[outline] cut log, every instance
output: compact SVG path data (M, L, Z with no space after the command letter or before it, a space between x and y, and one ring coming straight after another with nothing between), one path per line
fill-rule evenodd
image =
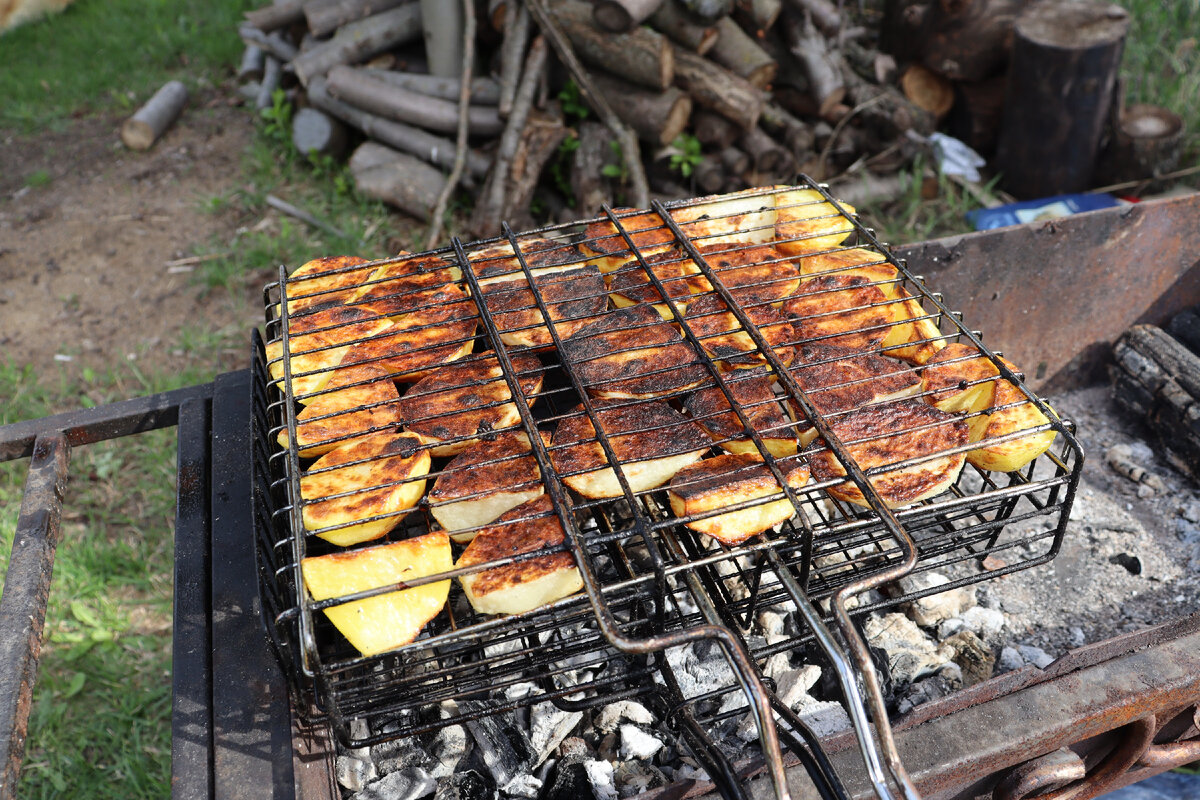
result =
M264 33L268 33L304 20L304 5L303 0L286 0L286 2L272 4L245 13L245 18L248 23Z
M458 77L461 73L463 57L463 10L461 4L455 0L419 0L426 52L429 63L429 70L432 75L443 77Z
M741 134L742 128L736 123L726 117L715 112L702 108L695 110L692 116L692 132L700 143L707 149L723 149L732 145Z
M462 55L462 61L459 67L459 95L457 99L458 113L456 133L457 155L452 169L436 202L427 243L427 247L431 249L438 245L450 199L462 180L465 172L465 156L468 147L471 86L474 70L477 28L477 18L474 0L461 0L460 13L462 17L461 38L458 50Z
M324 75L337 65L356 63L396 46L419 39L422 33L420 3L412 2L370 17L343 25L331 39L296 57L292 63L292 68L301 83L307 86L313 78Z
M1003 112L1006 76L1000 75L983 81L973 82L958 82L954 84L955 100L945 122L947 132L970 146L987 159L993 155Z
M759 89L764 89L773 81L778 69L778 65L774 58L766 51L729 16L717 21L718 39L708 56Z
M886 0L883 17L880 26L879 45L881 50L892 55L901 63L908 63L921 58L926 15L933 0Z
M447 170L453 166L456 152L455 144L452 140L434 135L426 131L372 114L343 102L331 96L326 89L324 78L318 78L309 85L307 94L310 105L325 111L361 131L367 136L393 148L415 156ZM480 179L489 172L492 163L490 158L476 151L470 151L467 156L467 174Z
M759 127L757 127L743 133L738 144L752 159L752 169L758 172L779 175L786 175L796 172L796 162L790 150L779 144Z
M517 4L515 0L509 3L509 0L488 0L487 4L486 15L495 30L502 32L506 30L507 20L511 18L509 15L513 13Z
M797 165L807 159L815 144L815 135L811 126L796 118L775 103L766 103L759 124L764 130L783 143L792 155Z
M260 112L274 106L274 94L280 87L282 80L282 65L275 57L268 55L265 60L263 76L259 84L258 92L255 99L255 109Z
M573 1L556 3L546 8L558 26L566 35L579 58L586 63L602 68L634 83L663 91L672 85L675 69L675 60L672 46L666 38L654 31L640 27L628 33L615 34L599 30L592 24L589 4Z
M374 142L365 142L356 149L348 164L357 189L364 196L383 201L425 222L430 220L438 198L447 181L441 171L416 157L396 151Z
M249 44L244 49L237 75L238 81L243 82L260 81L263 75L266 54L264 50L257 45Z
M760 37L765 35L774 25L782 10L782 0L738 0L736 7L736 13L740 22L745 26L746 30Z
M828 37L835 37L842 28L842 19L838 4L825 0L789 0L790 5L802 14L808 14L819 31Z
M448 78L431 75L363 67L362 71L371 77L413 92L457 103L459 98L460 79ZM500 86L494 79L483 77L471 79L470 100L472 105L493 106L498 104L500 97Z
M1130 23L1128 12L1116 5L1091 0L1065 4L1036 5L1017 19L1003 115L994 166L1002 175L1003 188L1018 198L1037 198L1089 189L1101 138L1108 116L1125 37Z
M121 138L126 146L135 150L148 150L178 118L188 100L188 91L185 85L179 81L170 81L165 84L131 117L124 122L121 129Z
M790 11L781 16L781 26L784 38L791 52L799 61L808 79L809 93L816 102L818 114L824 117L845 98L845 88L838 59L830 52L825 39L816 28L809 17L802 17Z
M511 110L517 85L520 79L520 71L530 33L531 20L527 7L514 1L505 5L507 21L504 28L499 58L499 89L498 112L502 118L507 118Z
M298 54L297 48L285 39L277 32L265 33L252 25L243 25L238 28L239 36L244 43L258 46L268 54L285 63L291 62Z
M692 99L678 87L670 87L664 91L658 92L634 85L613 76L593 73L593 81L596 88L607 100L619 118L633 129L640 139L658 146L669 144L686 128L692 109Z
M900 86L906 98L916 106L929 112L940 120L949 112L954 102L954 87L948 79L918 64L911 64L900 78Z
M1128 107L1120 114L1118 126L1101 157L1097 169L1099 183L1110 184L1145 181L1147 190L1155 184L1153 180L1174 170L1179 161L1184 129L1183 119L1178 115L1160 106L1137 104Z
M735 122L745 131L756 125L764 104L762 93L754 85L712 62L689 51L675 48L676 84L689 94L697 105L709 108Z
M308 156L314 154L331 157L339 160L345 155L349 139L347 129L344 123L323 111L312 107L304 107L295 112L292 121L292 142L299 153Z
M748 154L741 150L735 147L726 147L720 151L717 155L725 169L727 175L740 175L752 167L752 160Z
M604 174L606 165L615 163L614 154L611 144L614 140L611 134L603 124L592 120L586 120L579 125L578 139L579 143L572 155L571 176L571 186L575 201L576 218L589 218L599 214L603 204L611 203L611 188Z
M665 35L675 43L700 55L706 54L716 42L719 35L715 25L698 23L686 13L677 0L665 0L650 19L650 25Z
M854 117L860 124L874 132L875 138L880 142L891 142L905 134L910 128L925 137L936 129L936 121L932 114L914 105L895 87L877 85L860 77L851 69L844 64L842 74L846 89L846 101L853 109Z
M1012 46L1014 21L1025 8L1030 6L1031 0L939 0L931 3L923 19L923 26L918 35L921 41L921 62L933 71L955 81L979 81L1004 72Z
M734 5L733 0L681 0L682 5L694 18L705 23L713 23L731 13Z
M691 177L699 193L706 194L716 194L724 186L727 176L724 166L717 154L703 156L693 168Z
M535 227L536 221L531 212L530 207L544 167L557 150L567 133L567 129L555 104L551 104L551 111L531 110L512 161L512 170L508 182L502 215L517 231Z
M310 32L315 37L324 37L346 24L372 16L397 7L414 0L311 0L304 4L304 17Z
M645 21L663 4L663 0L596 0L593 7L593 19L599 28L613 32L622 33L628 32Z
M330 70L326 82L326 89L337 98L371 113L441 133L453 133L457 127L457 103L413 92L371 76L363 69L345 66L336 66ZM500 133L504 126L494 106L480 106L469 109L468 124L472 135L493 136Z

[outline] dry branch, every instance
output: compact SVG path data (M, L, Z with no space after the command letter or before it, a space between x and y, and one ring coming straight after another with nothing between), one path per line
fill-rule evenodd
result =
M465 167L465 156L468 146L469 115L474 59L474 46L476 23L473 0L462 0L462 40L460 48L462 59L460 66L460 93L458 99L458 115L456 137L457 153L451 173L437 200L434 210L428 244L429 249L436 247L439 239L447 205L463 174Z
M696 104L711 109L735 122L743 129L750 129L756 125L764 102L760 91L749 82L712 62L691 52L675 48L676 84L689 94Z
M838 9L838 5L828 0L789 0L789 4L802 15L806 14L810 16L816 27L824 34L831 37L837 35L842 26L842 17Z
M285 2L272 4L245 13L245 18L248 23L264 33L268 33L304 20L304 3L300 0L288 0Z
M782 18L781 26L790 51L799 61L808 79L809 92L817 104L818 115L824 117L841 102L846 94L838 58L829 50L825 38L819 33L809 17L801 17L792 13L785 13Z
M706 54L715 44L719 36L716 25L698 23L684 11L677 0L666 0L650 18L650 24L657 30L665 35L675 43L700 55Z
M593 17L597 26L605 30L620 33L628 32L649 18L663 2L663 0L595 0L593 8Z
M462 5L454 0L419 0L420 5L426 55L428 61L430 74L442 77L458 77L461 73L464 54L462 31L465 23Z
M242 25L239 29L239 35L244 43L258 46L268 54L285 63L292 61L297 55L298 51L296 47L286 40L277 32L266 33L255 27L248 25Z
M757 35L762 35L774 25L782 10L782 0L738 0L737 7L737 14L740 20L747 26L747 30Z
M499 60L500 88L498 104L498 114L506 119L511 110L517 85L519 81L522 61L530 34L531 22L528 11L524 5L513 0L505 4L506 12L503 40L501 46Z
M299 80L306 86L313 78L324 74L337 65L355 63L396 46L419 38L422 32L420 7L419 3L409 3L391 10L341 26L330 41L321 43L296 57L292 62L292 68Z
M731 18L727 17L717 21L718 38L709 55L715 61L760 89L766 88L773 80L779 68L775 59L765 50Z
M579 125L578 135L579 143L572 156L571 185L576 204L576 210L581 217L592 217L599 213L603 204L610 202L610 191L604 173L605 167L612 162L611 134L603 124L595 121L586 120Z
M368 112L438 132L449 133L457 129L457 104L395 86L372 76L362 69L345 66L336 66L329 72L326 83L328 91L336 97ZM504 128L494 106L471 106L468 112L468 122L472 135L497 135Z
M334 32L343 25L372 16L414 0L311 0L304 4L303 13L310 32L314 37L322 37Z
M265 64L266 52L260 47L253 44L247 44L243 52L242 58L237 73L238 81L247 82L261 80Z
M634 85L615 77L595 73L592 77L597 90L605 97L618 117L635 131L640 139L650 142L657 146L669 144L685 129L692 110L691 98L676 87L669 87L666 91L658 92Z
M674 73L674 59L671 45L662 35L645 28L638 28L628 33L614 34L597 29L592 22L590 5L575 0L550 5L547 10L553 20L566 36L572 48L583 61L618 75L634 83L663 91L672 84ZM530 10L534 10L534 4L529 2Z
M362 71L369 76L410 91L446 100L458 102L460 95L460 80L456 78L449 78L423 74L365 67ZM469 82L469 99L472 105L487 106L496 106L500 98L500 85L494 80L487 77L476 77Z

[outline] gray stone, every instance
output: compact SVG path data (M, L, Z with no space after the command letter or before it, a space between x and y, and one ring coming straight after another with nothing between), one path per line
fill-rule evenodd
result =
M975 605L975 594L973 588L969 586L946 590L914 600L904 605L904 610L913 621L924 627L935 627L942 621L960 616L965 610ZM899 594L908 594L932 590L949 583L950 579L936 572L926 572L905 576L895 583Z
M1010 646L1004 646L996 662L995 671L998 674L1014 671L1025 666L1026 662L1017 649Z
M1054 659L1043 649L1035 646L1025 645L1018 645L1017 649L1024 661L1037 667L1043 669L1051 664Z
M909 618L900 613L889 613L885 615L870 615L865 622L864 631L869 644L884 650L887 655L889 672L897 685L907 685L942 668L951 659L952 651L940 648Z
M357 792L363 789L365 785L376 778L377 774L374 764L349 755L339 755L335 761L335 774L338 784L349 791Z
M960 616L965 628L971 631L985 641L999 636L1005 625L1006 620L1003 612L997 609L975 606L964 611Z

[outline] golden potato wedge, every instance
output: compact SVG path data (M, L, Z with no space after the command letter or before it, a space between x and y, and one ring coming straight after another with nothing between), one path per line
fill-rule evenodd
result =
M699 385L709 375L699 356L674 325L666 322L646 303L606 313L562 342L562 356L569 369L573 368L588 391L599 398L652 398L678 393Z
M893 329L901 320L904 305L888 299L880 287L861 276L831 273L802 280L795 294L784 301L783 310L791 319L801 341L861 350L873 350L893 343L899 337L893 334Z
M669 502L673 512L687 527L710 536L728 545L736 545L785 521L794 515L794 507L763 460L756 455L727 453L696 462L683 468L672 478L668 491ZM809 471L801 459L795 456L776 462L788 485L796 490L809 480ZM768 497L774 498L739 509L720 513L722 509Z
M895 297L903 301L902 321L894 328L898 333L886 343L887 354L895 358L899 358L915 365L923 365L939 351L946 346L946 342L933 318L925 311L920 302L901 286L895 285ZM899 347L891 347L893 343L904 345Z
M329 452L312 464L300 479L302 521L306 530L336 545L345 547L384 536L402 520L405 512L413 508L423 495L431 460L429 451L416 436L405 433L382 432L369 435Z
M710 446L710 440L695 423L661 401L644 401L632 403L611 402L595 404L598 420L632 492L640 492L665 484L684 466L700 459ZM551 460L565 484L586 498L622 497L622 490L616 474L606 457L592 423L579 405L559 422L554 433Z
M974 466L991 471L1010 472L1021 469L1050 448L1057 434L1053 427L1038 431L1033 429L1049 425L1049 420L1025 395L1016 385L1006 380L997 380L994 384L994 391L988 414L969 418L972 436L971 441L983 443L982 447L967 452L967 460ZM1034 431L1026 435L1004 441L993 440L1026 430ZM1017 371L1011 362L1004 361L1009 368Z
M802 274L806 277L830 273L838 274L863 270L881 270L882 280L893 280L899 273L880 253L864 248L844 248L804 256L798 260Z
M398 390L387 371L371 365L338 369L320 394L308 396L305 407L297 414L297 443L299 455L304 458L320 456L338 447L349 444L364 435L387 429L399 429L401 422ZM277 436L279 444L286 449L290 443L286 426Z
M479 441L479 437L519 425L520 414L495 353L488 352L474 355L444 366L411 386L399 402L405 430L431 447L431 455L441 457L457 455ZM511 360L519 385L530 406L543 385L544 367L536 356L526 353L512 355Z
M811 189L795 189L775 194L776 221L775 226L775 247L782 253L789 256L801 256L835 248L854 233L854 228L850 220L845 217L816 191ZM839 203L848 214L855 214L855 208L845 203Z
M794 293L800 282L800 269L771 245L744 246L732 249L726 244L699 248L701 255L719 280L736 300L745 305L766 302L778 305L787 297Z
M498 435L494 440L483 440L463 451L444 468L427 495L431 513L441 526L450 532L452 540L461 543L469 542L475 535L474 529L492 522L505 512L544 493L538 464L532 453L528 435L521 430ZM549 434L541 433L543 443L548 447L550 443Z
M865 471L896 465L911 459L930 458L868 476L869 481L889 508L896 508L918 502L946 491L957 479L965 462L966 452L944 453L968 442L967 423L959 417L945 413L919 400L903 399L857 409L830 421L833 432L845 446L848 455ZM822 482L844 477L847 470L819 438L806 450L813 479ZM836 499L869 507L861 490L853 482L848 481L827 487L828 494Z
M650 272L661 282L669 297L682 312L690 300L699 294L712 290L711 284L701 273L699 268L682 249L674 248L643 257L650 271L637 259L632 258L607 276L610 293L614 307L621 308L649 302L663 319L674 322L675 318L670 308L650 278Z
M460 581L469 602L479 614L520 614L550 603L580 591L584 585L571 553L562 549L565 541L564 531L548 496L541 496L508 511L491 525L479 531L458 560L456 567L480 566L503 559L544 551L542 555L495 566L461 576Z
M728 368L741 369L765 366L768 362L765 352L759 349L745 328L718 294L712 292L698 296L688 304L685 321L708 355ZM755 304L743 304L743 311L765 340L780 363L786 367L794 358L794 343L797 337L792 324L773 306L766 302Z
M294 315L305 309L343 304L348 301L375 268L354 269L360 265L371 263L366 259L354 256L331 256L311 260L300 266L289 275L286 285L289 315Z
M777 458L795 455L797 451L797 437L795 425L785 413L773 389L773 377L764 369L738 371L724 376L725 383L738 406L770 454ZM684 407L688 413L712 438L721 448L730 453L747 453L759 455L759 451L719 386L713 385L701 389L688 397Z
M997 367L974 346L956 342L949 344L928 360L921 372L925 401L945 412L973 414L991 409L996 379L999 374Z
M560 338L568 337L595 320L607 310L607 295L604 281L597 267L587 265L552 274L535 275L534 286L546 307L555 330ZM554 347L554 340L527 281L522 276L518 279L481 283L484 305L492 314L501 339L506 345L544 350Z
M308 395L318 391L330 381L334 371L360 342L372 341L393 327L389 320L367 309L341 305L337 306L305 309L289 319L289 348L293 399L305 402ZM283 359L284 352L282 339L267 342L265 351L270 375L282 385L285 374Z
M418 537L356 550L306 558L301 563L305 587L314 601L328 600L395 584L402 584L448 571L454 566L450 544L444 531L434 531ZM451 581L446 579L328 607L323 611L334 625L363 656L371 656L401 647L415 640L425 625L437 616L447 601Z

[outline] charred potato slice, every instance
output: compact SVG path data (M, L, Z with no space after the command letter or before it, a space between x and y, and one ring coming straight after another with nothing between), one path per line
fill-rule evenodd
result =
M509 432L473 445L454 458L441 472L427 496L432 515L456 542L469 542L475 535L474 529L492 522L505 512L544 493L537 461L532 453L528 435L523 432ZM549 446L550 437L541 433L544 445Z
M700 248L701 255L720 281L740 303L747 304L766 302L778 305L787 297L794 293L800 283L800 269L771 245L757 245L732 249L726 244Z
M441 457L457 455L479 441L479 437L519 425L521 416L495 354L485 353L446 365L409 388L399 402L405 430L430 446L432 455ZM531 353L512 356L512 364L522 391L531 406L542 385L544 369L539 359Z
M293 398L305 403L308 395L321 389L331 380L334 371L351 351L363 342L371 342L392 328L391 321L369 310L348 306L334 306L326 308L313 308L298 313L289 319L289 348ZM281 339L266 344L266 354L269 370L273 378L282 384L284 380L283 343Z
M548 496L542 496L510 510L489 526L479 531L458 560L456 567L480 566L506 558L547 551L540 555L462 575L460 581L471 605L477 612L485 614L521 614L578 592L583 586L582 579L570 552L563 550L565 538L563 529Z
M315 602L330 599L444 573L453 567L451 548L445 532L435 531L410 539L351 551L306 558L301 563L305 586ZM324 612L333 624L363 656L371 656L403 646L415 640L424 626L440 612L447 600L451 581L447 579L328 607Z
M795 455L797 451L797 439L793 423L788 419L772 387L772 377L763 369L736 372L725 377L726 386L753 429L758 433L763 445L774 457L779 458ZM685 404L688 414L713 438L714 442L729 453L747 453L759 455L757 448L720 387L714 385L700 390L689 396Z
M312 464L301 478L302 520L306 530L335 545L346 547L384 536L401 521L404 512L414 507L423 495L431 459L428 451L415 436L399 433L375 433L331 451Z
M841 274L828 274L802 280L796 294L784 301L783 310L792 320L801 340L861 350L871 350L894 343L898 336L893 334L893 329L900 320L904 305L888 299L880 288L862 276Z
M806 255L798 260L801 271L805 277L809 277L824 274L861 273L861 271L880 270L881 280L894 280L899 273L880 253L864 248L846 248Z
M679 469L701 458L710 445L708 438L693 422L662 401L643 401L630 404L596 403L596 416L631 490L641 492L667 483ZM621 497L623 493L615 471L608 461L593 425L580 405L559 422L554 433L551 459L563 482L583 496L593 498Z
M712 289L711 285L701 273L700 269L684 251L675 248L643 257L649 271L634 257L608 275L608 284L614 306L620 308L650 302L663 319L673 322L675 318L669 306L651 280L650 272L661 282L669 297L682 312L688 302L696 296Z
M775 195L776 222L775 227L775 247L787 256L798 256L815 253L837 247L854 233L853 225L835 206L825 200L819 192L807 188L781 192ZM856 210L847 203L840 203L847 213L854 214Z
M556 333L561 338L569 337L607 311L606 287L598 269L589 265L553 274L535 276L534 285L545 305ZM554 347L554 340L527 281L522 278L481 284L483 302L492 314L502 341L511 347L526 347L542 350Z
M968 443L967 423L959 417L945 413L919 400L904 399L858 409L831 421L832 432L844 444L848 455L865 471L896 465L911 459L924 459L908 465L868 475L868 479L888 508L895 508L918 502L946 491L956 480L965 461L965 452L944 452ZM813 479L823 482L847 476L846 469L819 438L807 451ZM853 482L847 481L826 488L834 499L870 507L862 492Z
M585 239L579 243L580 249L601 272L606 274L614 271L635 257L625 239L609 219L601 219L589 223L586 228ZM641 212L631 208L620 208L612 210L624 231L629 234L635 246L645 257L674 247L678 244L673 234L656 212L651 211Z
M570 270L580 269L588 266L585 256L576 245L562 241L539 237L517 239L518 250L535 279ZM512 280L526 281L526 276L512 244L508 242L500 242L467 254L480 286Z
M999 374L997 367L975 347L956 342L950 344L927 361L921 373L923 390L926 394L926 402L948 413L978 414L991 408L996 380Z
M720 296L714 293L708 293L697 298L689 304L685 320L707 354L727 367L741 369L762 366L767 363L766 353L760 350L744 327ZM743 305L743 311L771 348L777 359L785 366L791 363L794 357L793 342L797 340L793 326L781 313L768 303Z
M299 455L304 458L316 457L354 441L359 437L382 429L399 428L401 419L398 402L399 394L387 371L365 364L359 367L338 369L320 394L309 396L307 403L297 415L297 443ZM286 427L277 434L280 445L286 449L290 443Z
M1050 448L1056 436L1054 428L1037 431L1033 429L1049 425L1049 419L1025 395L1016 385L1007 380L997 380L994 384L994 393L986 415L968 418L971 429L971 441L981 442L983 446L968 453L967 460L977 468L1008 473L1021 469ZM993 440L1027 430L1031 433L1004 441ZM1018 371L1011 362L1003 361L1014 372Z
M673 512L687 527L708 535L728 545L736 545L793 517L794 507L767 466L757 455L743 454L724 454L694 463L681 469L671 481L667 495ZM796 456L778 461L777 465L789 486L796 490L809 480L809 470ZM738 509L719 513L722 509L770 497L774 498Z
M653 398L680 392L697 386L706 378L707 372L698 355L676 327L666 322L647 303L607 313L562 342L563 359L573 366L587 390L600 398Z
M375 268L354 269L360 265L370 263L364 258L353 256L331 256L311 260L300 266L289 275L286 288L288 296L288 313L292 315L309 308L341 305L350 299Z
M394 318L426 305L429 291L454 283L461 274L460 269L441 257L434 255L413 256L403 253L395 260L391 260L375 269L348 302L369 307L382 315Z

